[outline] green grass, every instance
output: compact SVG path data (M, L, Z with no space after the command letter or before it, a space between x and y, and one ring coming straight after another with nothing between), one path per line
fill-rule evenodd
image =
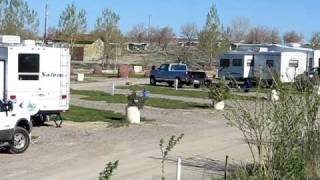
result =
M115 88L122 89L129 89L133 91L141 91L145 88L152 94L170 95L173 96L185 97L200 98L208 99L208 94L207 90L183 90L181 89L177 91L174 88L157 86L145 85L134 85L130 86L119 86ZM232 94L228 97L228 99L233 100L255 100L256 98L257 97L251 96L244 96Z
M204 90L203 91L187 90L179 89L177 92L174 88L168 87L154 86L148 85L134 85L130 86L119 86L115 88L122 89L129 89L133 91L141 91L145 88L152 94L170 95L173 96L189 97L196 98L208 98L208 92Z
M158 98L148 98L146 101L145 105L148 106L159 108L170 109L182 109L203 108L209 108L209 105L205 104L195 103L191 102L187 102L179 100L173 100ZM87 96L88 97L82 98L86 100L97 101L105 101L109 103L114 103L127 104L127 96L125 95L117 94L113 96L107 93L105 93L101 91L94 91L76 90L72 90L72 94L75 94Z
M126 126L129 124L124 115L111 111L106 111L98 110L87 108L75 106L71 106L69 111L63 114L63 118L67 121L80 122L107 122L111 123L110 127L117 127ZM141 118L141 121L151 121L144 118Z

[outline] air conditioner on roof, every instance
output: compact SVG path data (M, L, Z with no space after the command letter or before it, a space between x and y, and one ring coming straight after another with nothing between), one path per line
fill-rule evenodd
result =
M20 38L20 36L6 35L1 35L0 38L0 43L7 44L19 44L21 43Z

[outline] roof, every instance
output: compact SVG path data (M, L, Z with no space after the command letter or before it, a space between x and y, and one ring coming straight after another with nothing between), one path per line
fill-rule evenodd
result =
M98 39L102 39L98 36L89 34L80 34L76 36L75 39L74 38L76 44L91 44L97 40ZM49 34L47 38L47 40L55 42L65 42L69 41L69 37L65 36L67 35L58 34L54 34L56 35Z

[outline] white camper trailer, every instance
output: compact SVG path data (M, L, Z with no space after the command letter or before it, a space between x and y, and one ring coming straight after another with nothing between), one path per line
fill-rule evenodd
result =
M247 52L248 53L238 52L230 52L220 56L219 66L218 73L218 77L223 77L227 79L230 79L241 80L253 78L253 68L254 64L253 57L253 53Z
M56 47L51 47L43 45L40 46L35 44L35 42L30 40L20 43L20 37L16 36L0 36L0 99L11 100L17 102L23 102L26 104L31 115L35 117L41 117L42 121L47 115L58 114L69 109L70 87L70 54L68 48Z
M244 51L233 51L224 54L220 56L220 64L219 68L218 77L221 78L240 80L251 79L272 80L272 76L279 75L282 82L294 82L294 78L298 75L303 74L307 70L306 67L307 67L306 54L299 52L272 52L262 51L258 52Z
M254 67L254 78L257 79L268 80L272 80L274 75L278 75L280 79L280 81L286 83L290 82L294 82L296 76L305 73L306 71L307 64L306 59L306 54L299 52L267 52L263 53L255 54L254 58L255 62Z

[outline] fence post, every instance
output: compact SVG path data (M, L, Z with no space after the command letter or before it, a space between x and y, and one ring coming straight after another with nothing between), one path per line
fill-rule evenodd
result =
M177 172L176 176L176 180L181 180L181 158L178 158L177 165L177 171L176 174Z
M112 93L111 93L113 97L115 94L115 85L113 81L112 86Z
M178 90L178 83L179 83L177 78L176 80L175 78L175 90Z
M225 163L224 176L224 180L228 179L227 178L227 174L228 162L228 154L226 157Z

